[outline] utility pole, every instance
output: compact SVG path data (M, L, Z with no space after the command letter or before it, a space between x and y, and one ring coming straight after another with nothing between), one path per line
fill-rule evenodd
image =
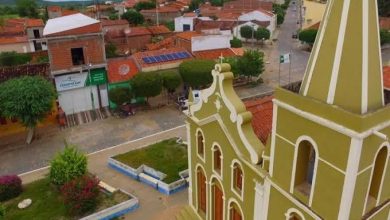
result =
M159 5L158 0L156 0L156 23L158 27L159 25L159 14L158 9Z

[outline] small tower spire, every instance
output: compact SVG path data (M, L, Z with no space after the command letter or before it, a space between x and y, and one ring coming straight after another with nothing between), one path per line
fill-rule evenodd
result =
M300 95L311 97L333 105L339 106L349 111L362 114L381 108L384 104L383 98L382 69L379 34L377 7L377 0L328 0L327 8L307 67L300 91Z

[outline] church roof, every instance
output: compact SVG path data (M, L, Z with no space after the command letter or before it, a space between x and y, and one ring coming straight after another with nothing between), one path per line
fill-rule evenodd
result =
M384 106L383 99L381 56L380 50L377 9L375 1L353 0L329 0L323 21L321 23L319 32L308 65L300 91L301 95L313 98L327 103L331 105L335 105L354 113L364 114L371 111L374 111Z
M256 135L261 141L264 145L266 144L267 140L271 133L272 129L273 101L272 103L273 96L268 96L266 97L260 98L258 99L245 101L244 103L247 109L247 110L251 112L253 116L252 121L252 126Z

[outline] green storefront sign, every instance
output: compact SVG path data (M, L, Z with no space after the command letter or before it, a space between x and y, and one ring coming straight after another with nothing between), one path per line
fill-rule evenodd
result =
M86 79L86 84L89 85L97 85L106 84L107 82L107 74L105 69L103 68L99 68L101 69L96 69L90 70L90 74L87 80Z

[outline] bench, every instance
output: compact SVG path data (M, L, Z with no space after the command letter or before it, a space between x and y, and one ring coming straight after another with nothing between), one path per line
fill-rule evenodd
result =
M100 181L98 185L98 186L104 190L105 191L111 194L117 191L118 189L115 188L109 185L102 181Z

